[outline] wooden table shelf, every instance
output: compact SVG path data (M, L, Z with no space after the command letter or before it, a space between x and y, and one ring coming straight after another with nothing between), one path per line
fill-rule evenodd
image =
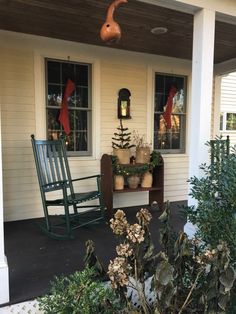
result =
M113 193L121 193L134 192L138 192L142 191L140 192L151 191L162 191L162 188L160 187L155 187L145 188L139 187L135 189L132 189L127 186L125 186L123 190L113 190Z
M104 154L101 159L101 187L103 195L105 205L107 209L109 218L113 216L113 194L117 193L119 194L123 193L136 192L149 192L149 205L156 201L161 209L163 208L164 195L164 164L163 159L160 165L154 166L153 173L153 183L152 187L148 188L137 187L136 189L131 189L126 185L123 190L114 190L113 181L112 155ZM132 167L131 163L130 165L123 165L128 166ZM145 205L144 203L139 205Z

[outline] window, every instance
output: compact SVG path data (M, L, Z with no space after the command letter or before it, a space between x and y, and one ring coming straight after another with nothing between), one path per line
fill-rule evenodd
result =
M92 115L91 92L91 64L79 63L57 60L47 59L45 60L46 66L46 106L47 128L47 139L57 139L60 135L64 134L63 128L58 121L63 93L68 79L72 80L75 84L75 88L68 99L69 119L71 132L66 137L67 148L69 156L75 156L82 155L84 156L91 155L91 125Z
M154 122L154 149L162 150L162 153L181 153L185 152L185 137L186 115L186 77L182 76L155 73L155 87Z
M236 113L225 112L221 112L220 119L220 130L223 131L236 131Z

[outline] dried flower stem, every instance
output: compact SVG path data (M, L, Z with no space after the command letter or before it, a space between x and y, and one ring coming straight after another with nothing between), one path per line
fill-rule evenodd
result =
M192 293L196 286L199 278L203 271L202 269L197 275L195 280L187 296L187 297L180 310L178 313L179 314L181 314L185 308L186 306L187 305Z
M137 292L139 297L139 299L142 305L142 308L144 312L144 314L149 314L149 311L146 300L143 290L143 283L139 283L141 284L141 290L139 287L137 288ZM137 262L135 258L134 262L135 278L135 279L137 283L138 286L139 281L138 282L137 267Z

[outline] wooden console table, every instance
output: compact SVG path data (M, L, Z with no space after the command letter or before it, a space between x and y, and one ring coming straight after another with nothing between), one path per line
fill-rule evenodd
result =
M163 209L164 193L164 165L163 158L161 164L154 167L153 172L153 182L152 187L148 188L143 188L139 186L139 187L135 189L131 189L125 186L123 190L114 190L113 181L112 155L104 154L101 159L101 189L103 194L104 202L107 209L109 218L113 217L113 193L123 193L132 192L149 191L149 206L155 201L157 202L160 209Z

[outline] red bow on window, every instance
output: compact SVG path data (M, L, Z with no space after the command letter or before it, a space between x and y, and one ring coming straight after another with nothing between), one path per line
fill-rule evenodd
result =
M177 92L177 91L176 87L172 86L171 87L169 91L168 97L165 109L165 112L163 113L163 117L166 123L167 127L167 129L171 129L172 128L172 124L171 117L173 105L173 99Z
M68 103L67 101L69 97L75 89L75 83L69 79L68 78L66 85L62 101L59 118L58 119L63 127L64 130L66 134L69 134L70 132L69 112L68 109Z

